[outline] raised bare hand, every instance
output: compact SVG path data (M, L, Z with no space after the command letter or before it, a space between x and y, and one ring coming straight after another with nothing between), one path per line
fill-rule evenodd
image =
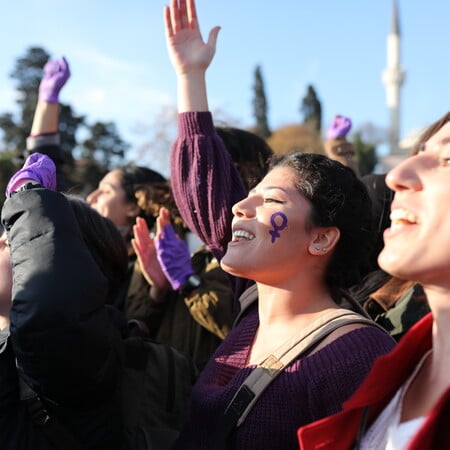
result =
M137 216L136 223L133 227L134 237L131 242L139 263L143 275L149 284L154 286L158 289L163 290L168 288L169 283L158 261L154 241L150 236L149 230L147 224L143 218Z
M220 27L216 26L210 32L206 44L203 40L200 32L194 0L171 0L171 6L164 6L164 11L166 38L167 45L170 59L178 75L191 73L197 71L205 72L214 57L217 38Z

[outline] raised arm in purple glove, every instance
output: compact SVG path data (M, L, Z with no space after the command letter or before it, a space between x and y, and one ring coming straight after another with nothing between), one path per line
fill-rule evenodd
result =
M335 139L339 137L345 138L351 128L352 124L351 119L340 115L335 115L332 123L328 129L326 134L327 139Z
M22 185L27 182L34 182L39 184L48 189L55 190L56 188L56 168L52 159L45 155L38 153L34 153L27 158L22 168L13 175L8 183L6 190L6 196L9 197L11 193L17 190Z
M157 257L163 271L170 283L173 289L177 290L183 287L186 283L188 277L194 273L191 262L191 257L186 242L179 238L170 222L169 210L161 208L159 216L157 219L157 233L155 239L155 244L157 252Z
M58 103L59 92L70 77L70 70L66 59L64 57L57 60L47 62L44 67L44 74L39 87L39 93L38 97L39 101L50 103Z

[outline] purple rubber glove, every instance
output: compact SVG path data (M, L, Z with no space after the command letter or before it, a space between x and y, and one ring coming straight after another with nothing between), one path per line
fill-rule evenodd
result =
M45 155L38 153L34 153L27 158L22 168L15 173L11 178L6 189L6 196L9 197L11 193L15 191L23 184L28 181L33 181L40 184L44 187L52 190L56 190L56 168L52 159Z
M326 135L327 139L335 139L339 137L345 138L347 134L350 130L352 125L351 119L340 115L335 115L332 123L328 129Z
M69 65L64 57L57 60L47 62L44 67L44 74L39 87L39 93L38 97L39 101L50 103L58 103L59 92L70 77L70 72Z
M183 287L186 283L187 278L194 273L191 262L190 254L186 242L178 237L175 232L173 226L169 224L165 226L160 234L159 238L155 239L155 244L157 252L157 257L163 271L174 290L177 290Z

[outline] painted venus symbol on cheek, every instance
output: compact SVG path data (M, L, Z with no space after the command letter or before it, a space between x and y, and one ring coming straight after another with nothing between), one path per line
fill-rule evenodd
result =
M271 243L274 243L277 238L281 236L280 235L279 231L281 231L285 229L287 225L288 221L287 217L284 213L280 212L275 212L277 213L272 214L270 221L272 226L273 226L273 230L270 230L269 232L271 236Z

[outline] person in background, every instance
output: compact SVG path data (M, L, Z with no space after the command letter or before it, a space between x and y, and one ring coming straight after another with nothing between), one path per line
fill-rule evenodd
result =
M179 111L179 135L171 151L171 184L181 216L190 228L198 234L220 261L223 268L234 277L233 290L238 298L250 283L257 283L258 298L244 313L205 366L193 390L187 424L175 447L182 449L210 449L220 429L222 416L235 393L249 374L265 360L270 353L326 312L338 309L343 296L343 289L359 278L359 267L369 243L371 218L370 203L367 192L352 170L322 155L294 154L274 161L268 174L248 194L233 161L216 131L208 107L204 74L213 57L219 27L212 29L207 44L203 42L199 29L194 1L174 0L164 10L168 51L178 79ZM300 423L306 423L340 410L342 404L361 383L376 357L392 349L393 340L381 329L353 324L337 330L309 354L293 361L264 391L242 425L233 429L221 448L251 449L296 448L296 430Z
M429 308L422 288L419 283L399 279L388 274L379 267L377 260L379 254L383 247L383 232L390 225L389 213L393 192L385 183L385 174L367 174L362 176L361 180L366 187L371 198L375 233L375 245L367 256L363 279L349 290L357 303L361 305L374 321L386 329L397 342L412 325L429 312ZM341 115L336 115L327 131L327 139L324 143L325 152L329 158L334 159L351 168L358 174L357 164L354 158L355 152L352 144L345 138L351 129L352 123L350 119Z
M166 195L157 203L150 187L142 187L136 193L137 203L146 216L154 216L157 224L150 229L146 221L141 217L137 217L133 230L132 244L141 273L151 287L149 307L145 323L150 337L167 344L191 356L198 369L202 369L213 352L230 330L233 318L233 295L227 274L220 267L217 260L206 246L192 234L181 219L171 194L170 187L166 185ZM155 237L150 237L150 230L154 231ZM189 243L197 244L189 249Z
M372 201L373 216L376 229L376 244L367 259L368 263L368 272L361 282L352 287L351 291L355 298L364 308L374 321L387 330L396 341L400 340L411 326L423 317L430 311L422 285L413 281L400 279L387 273L379 267L377 260L384 245L383 240L383 233L390 225L390 208L394 193L386 184L386 174L369 174L360 178L367 188Z
M347 135L351 129L352 123L351 119L341 115L335 115L332 122L326 132L326 139L324 143L325 154L330 158L336 160L349 167L359 176L359 171L357 162L355 158L355 151L352 143L347 140Z
M414 325L402 338L394 350L378 360L363 385L345 405L341 413L301 428L298 433L300 449L367 450L438 450L450 448L449 414L450 410L450 329L448 325L450 316L450 232L450 209L442 206L447 204L450 193L450 113L446 113L423 133L419 152L403 161L387 174L386 183L395 193L391 208L391 225L384 233L385 246L378 258L381 268L393 276L422 284L431 312Z
M107 219L103 218L82 200L56 192L56 167L49 157L37 153L28 157L23 167L11 179L7 187L7 197L2 210L2 223L5 228L0 238L0 399L0 448L17 450L90 449L121 449L121 411L119 398L121 339L119 332L105 304L109 296L114 296L126 274L127 261L126 248L116 227Z
M123 312L128 320L132 319L147 322L152 306L152 296L158 288L162 291L156 295L164 295L166 291L166 281L164 275L157 264L154 267L154 283L150 285L143 275L131 243L133 236L133 226L138 216L145 220L149 229L153 228L157 217L153 212L149 214L139 206L136 193L144 188L148 188L155 203L159 204L163 202L166 195L167 181L161 174L149 168L129 164L109 171L100 181L97 188L88 195L86 199L88 204L104 217L109 218L119 230L128 248L129 260L127 281L112 303L116 308Z

